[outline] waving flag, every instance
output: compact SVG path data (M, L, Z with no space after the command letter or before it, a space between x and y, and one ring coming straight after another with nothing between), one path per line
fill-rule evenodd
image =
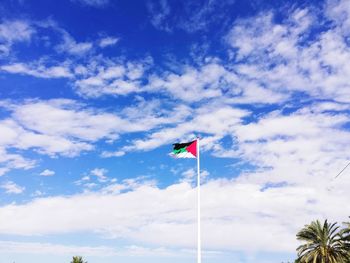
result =
M197 140L186 143L177 143L173 144L174 147L172 152L170 155L176 158L197 158Z

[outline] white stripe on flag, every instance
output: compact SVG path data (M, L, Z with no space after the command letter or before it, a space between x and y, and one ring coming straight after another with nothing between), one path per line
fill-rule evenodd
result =
M184 152L177 154L173 154L172 156L176 158L196 158L192 153L188 152Z

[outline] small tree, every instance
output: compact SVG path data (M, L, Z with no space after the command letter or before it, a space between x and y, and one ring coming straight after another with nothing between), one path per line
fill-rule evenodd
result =
M73 258L71 262L72 263L87 263L85 260L84 262L81 256L73 256Z

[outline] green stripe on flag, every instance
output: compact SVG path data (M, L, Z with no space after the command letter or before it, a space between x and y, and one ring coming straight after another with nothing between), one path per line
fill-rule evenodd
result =
M173 154L177 154L185 152L187 152L186 148L184 147L185 148L176 149L178 150L173 150Z

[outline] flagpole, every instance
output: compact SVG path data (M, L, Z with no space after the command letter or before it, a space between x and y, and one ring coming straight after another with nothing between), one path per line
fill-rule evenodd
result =
M200 158L199 143L199 139L197 136L197 263L201 263L201 202L200 181Z

